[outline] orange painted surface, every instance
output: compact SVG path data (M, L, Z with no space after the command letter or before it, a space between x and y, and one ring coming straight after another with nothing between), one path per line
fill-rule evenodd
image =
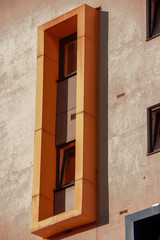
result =
M58 234L70 229L76 228L96 221L96 160L97 153L96 132L96 101L97 97L96 92L98 84L97 63L97 32L98 14L96 10L86 5L80 7L57 18L39 27L38 32L37 67L37 83L36 106L35 135L34 175L33 179L32 208L32 222L31 227L33 233L44 238ZM77 77L76 134L75 187L75 195L74 210L69 211L53 216L53 210L54 202L53 191L56 186L56 158L55 135L56 109L56 104L57 84L59 64L59 39L60 39L77 31Z

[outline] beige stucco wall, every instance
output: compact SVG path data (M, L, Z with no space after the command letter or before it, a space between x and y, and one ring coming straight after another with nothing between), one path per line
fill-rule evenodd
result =
M160 165L159 161L160 153L147 157L147 119L146 108L160 102L159 93L160 63L159 59L160 53L159 37L146 42L146 11L145 0L140 1L120 0L75 0L30 0L26 1L18 0L0 0L0 6L0 122L0 227L0 239L19 240L41 239L30 234L31 206L32 179L34 136L36 64L37 27L42 24L64 13L85 3L93 7L101 6L102 10L109 12L108 66L108 158L109 186L109 224L89 230L67 238L69 240L104 240L125 239L124 214L119 214L120 210L128 209L129 214L147 208L160 201ZM125 93L123 97L117 98L120 93Z

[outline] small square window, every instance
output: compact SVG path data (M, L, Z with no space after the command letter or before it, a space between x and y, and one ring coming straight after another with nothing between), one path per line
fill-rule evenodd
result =
M157 105L148 109L148 153L150 153L160 151L160 104Z
M160 34L160 0L148 0L148 38L151 38L152 37Z

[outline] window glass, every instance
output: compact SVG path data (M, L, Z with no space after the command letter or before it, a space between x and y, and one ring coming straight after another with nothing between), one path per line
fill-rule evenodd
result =
M76 74L77 68L77 33L75 33L73 34L68 36L62 39L60 39L59 58L59 80L62 80L67 77L71 74L74 73Z
M149 0L149 37L155 36L156 35L160 33L160 0Z
M65 159L66 157L65 162L66 160L65 166L63 179L63 183L62 183L63 185L73 181L75 180L75 169L74 171L75 167L75 149L73 148L71 149L70 149L67 151L65 151Z
M148 153L150 153L155 152L160 150L160 105L159 105L152 107L148 109L149 113L149 119L148 123L149 137Z
M62 147L60 148L59 163L59 168L58 187L60 187L72 182L74 182L75 178L75 146L68 146L67 148L63 149Z
M155 111L157 110L153 111L152 112L152 134L153 132L152 137L152 151L157 151L155 150L160 149L160 110Z
M77 40L75 40L65 44L65 48L64 49L65 53L63 54L65 54L64 63L64 76L66 76L76 71L77 67Z

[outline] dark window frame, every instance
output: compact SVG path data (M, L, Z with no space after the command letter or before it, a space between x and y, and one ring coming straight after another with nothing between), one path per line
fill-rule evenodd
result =
M158 6L159 8L159 12L160 10L160 0L156 0L158 1L154 4L156 5L154 13L152 11L152 1L154 0L146 0L146 12L147 10L146 14L147 20L146 22L147 26L147 35L146 33L147 40L149 40L158 36L160 36L160 29L159 32L155 33L156 29L156 24L157 26L156 22L158 21L157 18ZM160 18L159 20L159 25L160 23ZM153 17L152 19L152 15L154 15ZM153 20L153 24L152 22Z
M157 132L158 125L158 121L160 118L160 103L158 104L157 104L148 108L147 111L147 129L148 135L147 133L148 141L148 145L147 149L148 155L153 154L159 152L160 152L160 147L155 149L156 139L158 133ZM154 131L153 128L153 114L157 115L156 116Z
M77 71L73 72L74 73L69 74L66 76L65 77L64 72L65 56L65 44L69 43L77 39L77 33L75 33L73 34L68 36L62 39L60 39L59 44L59 79L58 81L66 80L65 79L70 77L74 75L76 75Z

